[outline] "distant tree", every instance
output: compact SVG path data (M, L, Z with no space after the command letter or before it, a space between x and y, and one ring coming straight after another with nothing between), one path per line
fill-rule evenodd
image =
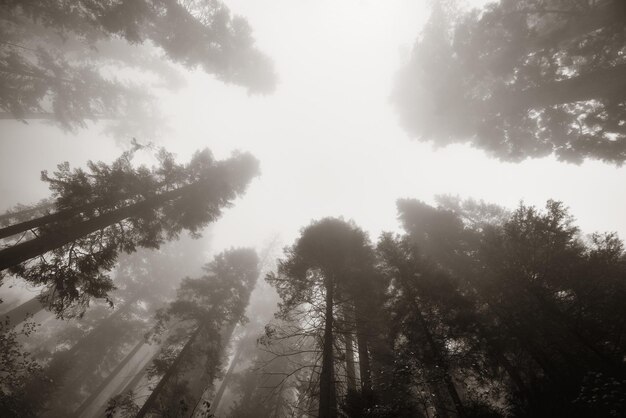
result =
M88 172L82 169L70 170L69 164L61 164L52 177L44 172L41 177L49 183L55 199L56 212L29 221L23 231L36 230L34 238L13 245L0 251L0 269L6 269L32 283L46 286L41 299L60 316L71 315L70 307L80 314L91 298L107 298L114 285L106 273L113 268L120 251L131 253L140 247L157 248L164 242L177 237L182 230L188 230L194 234L221 215L222 208L229 206L234 198L242 194L250 180L258 171L258 162L249 154L236 153L226 161L215 161L208 149L195 154L188 165L178 165L171 154L161 150L158 156L159 166L149 169L144 166L136 168L131 165L130 153L126 153L112 164L90 163Z
M250 27L244 18L232 16L227 7L217 0L178 1L174 0L152 0L105 2L81 1L76 2L16 1L3 2L0 9L4 23L0 35L0 110L5 112L4 116L22 120L47 119L68 130L85 126L86 120L105 119L120 119L118 126L109 130L118 134L141 134L137 130L158 121L151 98L144 85L107 74L106 68L129 69L154 73L170 87L176 87L171 82L171 69L158 62L147 45L153 45L171 61L193 69L198 67L222 81L244 86L252 93L265 93L274 89L275 75L270 60L255 48ZM128 44L147 46L129 54L119 53L125 49L120 40Z
M47 414L58 416L91 415L101 408L102 395L111 389L110 383L127 374L137 360L137 356L150 351L143 337L152 325L155 311L163 306L164 302L173 299L182 267L188 272L199 271L205 248L196 241L186 237L180 241L167 243L158 250L140 250L136 253L122 256L113 273L117 289L111 293L116 309L112 311L105 303L95 303L80 320L68 321L45 320L47 325L29 338L28 346L38 360L46 365L43 373L54 382L54 389L48 393L39 392L37 397L44 403ZM58 367L68 363L73 367Z
M459 142L468 142L503 160L514 161L553 154L561 160L578 163L589 157L620 165L626 158L626 71L624 30L626 19L626 5L620 0L580 1L550 0L503 0L489 4L484 10L460 13L437 4L407 63L399 73L393 97L403 125L409 134L421 140L433 140L438 146Z
M172 416L180 405L184 404L189 411L195 406L207 386L211 386L220 369L223 351L231 336L235 324L245 320L244 313L249 301L250 294L259 275L258 258L254 250L243 248L229 250L219 254L206 266L206 275L196 279L184 279L177 293L176 300L158 314L154 335L159 335L168 329L172 330L153 365L151 373L160 377L156 386L137 414L137 418L157 413L161 416ZM178 329L170 328L176 326L177 322L183 322Z

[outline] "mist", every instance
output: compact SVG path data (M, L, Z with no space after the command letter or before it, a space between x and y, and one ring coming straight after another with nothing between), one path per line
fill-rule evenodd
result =
M620 0L531 0L329 1L152 0L99 2L79 1L7 1L0 7L0 312L4 319L0 332L0 416L13 417L620 417L626 412L625 317L626 257L621 239L626 233L626 170L626 8Z

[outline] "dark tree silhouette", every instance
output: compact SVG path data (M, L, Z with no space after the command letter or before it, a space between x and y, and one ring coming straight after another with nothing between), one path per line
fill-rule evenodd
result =
M320 417L336 417L338 413L335 364L335 345L338 339L337 332L354 333L355 321L351 321L349 329L338 323L340 310L353 312L355 304L357 313L356 324L361 370L361 379L364 392L369 391L371 384L365 320L366 316L363 300L357 298L358 292L354 287L359 286L359 278L368 273L366 265L372 263L372 253L366 234L356 226L339 219L325 218L303 229L300 237L294 245L286 251L286 259L279 261L278 275L268 275L268 281L275 286L282 300L279 317L284 320L292 319L291 314L310 304L308 316L319 316L318 320L306 320L311 323L317 323L318 330L312 329L306 332L312 335L318 332L321 351L321 371L319 377L319 407L318 412Z

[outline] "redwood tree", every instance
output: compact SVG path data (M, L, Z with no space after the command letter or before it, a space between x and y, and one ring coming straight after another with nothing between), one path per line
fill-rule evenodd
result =
M60 316L80 313L92 297L107 298L114 285L106 273L114 267L119 252L133 253L138 247L157 248L164 242L176 238L183 229L197 235L204 226L220 217L223 209L231 205L232 200L243 193L251 179L258 171L258 162L250 154L236 153L228 160L215 161L208 149L196 153L187 165L177 164L171 154L161 150L158 156L158 165L150 169L144 166L134 167L131 163L131 154L127 153L110 165L102 163L89 163L89 172L82 169L70 170L68 163L59 165L59 170L51 176L44 172L41 177L49 184L55 200L56 212L31 221L29 227L33 228L34 236L25 242L16 243L0 251L0 269L6 269L32 283L46 286L41 297L43 302Z

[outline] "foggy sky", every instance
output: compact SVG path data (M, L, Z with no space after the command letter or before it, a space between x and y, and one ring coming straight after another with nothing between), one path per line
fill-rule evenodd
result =
M141 142L153 141L178 155L180 161L186 161L194 150L209 147L220 159L236 148L251 151L261 162L262 175L253 182L247 194L213 226L211 253L232 246L261 245L278 232L285 244L291 242L303 225L326 216L341 216L355 221L375 238L384 230L397 230L395 200L404 196L432 202L435 194L450 194L476 198L514 208L521 200L541 207L548 198L564 201L584 232L615 231L626 238L626 188L626 170L593 160L579 166L558 162L553 157L516 163L503 163L467 146L457 145L435 150L431 145L410 140L399 125L389 101L394 75L407 56L427 16L427 2L422 1L238 0L224 2L235 12L249 19L259 48L273 58L280 79L277 90L269 96L248 96L243 88L221 84L200 71L186 74L187 84L182 90L162 94L159 98L170 127L157 138L137 138ZM40 169L52 170L57 163L68 160L75 167L90 159L111 162L121 151L120 144L102 134L100 124L71 135L37 121L29 124L4 120L0 122L0 211L19 203L31 203L48 195L46 186L39 179Z

